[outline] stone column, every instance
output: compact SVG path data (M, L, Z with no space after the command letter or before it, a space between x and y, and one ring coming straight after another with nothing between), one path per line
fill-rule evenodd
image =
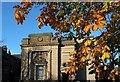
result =
M52 74L52 80L58 80L58 46L52 46L52 61L51 59L52 63L52 71L51 76Z

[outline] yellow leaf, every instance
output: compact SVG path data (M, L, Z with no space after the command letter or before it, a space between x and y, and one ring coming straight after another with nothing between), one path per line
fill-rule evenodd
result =
M111 73L115 72L115 70L114 68L111 72Z
M87 33L90 29L92 26L92 24L89 24L85 26L83 30Z
M76 23L72 22L72 25L75 26L75 24Z
M102 13L106 11L107 10L103 9L100 11Z
M72 55L76 54L76 51L74 51L69 54Z
M102 54L103 53L106 51L102 50Z
M76 70L78 70L78 67L76 67Z
M104 52L104 54L102 56L102 61L103 61L108 58L110 58L110 53L108 52Z
M113 80L115 80L114 76L112 79Z
M106 60L105 59L105 56L103 54L102 56L102 61Z
M88 40L83 44L86 46L87 46L91 45L92 41L93 40Z
M108 10L108 2L105 2L103 8L103 9Z
M108 34L108 36L111 36L111 34Z
M87 47L87 50L90 50L90 47Z
M104 66L104 70L107 70L107 66Z
M119 74L118 70L116 70L115 75L118 75Z
M110 49L106 44L104 48L108 50L109 52Z
M105 58L110 58L110 53L109 52L105 52L105 54L104 52Z
M76 23L77 27L78 25L79 27L80 21L79 19Z
M98 41L94 41L94 45L97 45L98 43Z

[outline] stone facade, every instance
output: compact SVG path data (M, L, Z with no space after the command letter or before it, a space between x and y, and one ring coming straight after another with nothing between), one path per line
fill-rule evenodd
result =
M52 33L41 33L39 34L30 34L28 38L24 38L22 41L21 47L22 51L21 64L21 80L56 80L61 79L62 73L64 73L64 70L62 70L66 67L64 66L69 60L69 56L70 52L74 50L75 48L75 44L74 40L62 40L62 45L65 45L60 47L59 48L59 44L58 39L54 39ZM88 79L89 76L86 76L86 66L85 69L82 70L83 74L80 74L84 76L83 79L84 80Z
M22 41L21 47L22 51L22 56L21 60L22 58L21 67L22 65L21 70L21 80L50 80L48 79L54 80L58 80L58 57L59 59L58 54L58 44L59 44L57 39L53 39L52 33L42 33L40 34L31 34L30 33L29 38L24 38ZM61 67L62 69L62 64L67 62L69 57L69 53L74 50L74 44L75 44L73 40L69 40L71 41L63 41L63 43L61 44L66 45L62 48L61 49L61 55L62 53L61 58ZM35 71L39 68L42 68L38 70L42 70L43 67L43 78L38 73L37 75L38 71ZM42 78L40 78L36 77L39 76ZM40 67L41 65L42 67ZM41 72L42 74L42 71Z

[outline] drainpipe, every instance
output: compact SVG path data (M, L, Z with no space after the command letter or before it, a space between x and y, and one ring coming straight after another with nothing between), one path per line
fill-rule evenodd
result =
M60 71L61 63L61 38L62 37L58 38L58 44L59 42L58 47L58 81L62 80L61 79L61 69Z

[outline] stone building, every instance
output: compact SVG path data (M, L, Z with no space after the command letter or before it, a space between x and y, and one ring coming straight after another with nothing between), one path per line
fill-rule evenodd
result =
M2 70L2 81L0 82L13 82L14 81L15 82L19 82L20 78L20 70L21 72L20 66L21 68L21 63L20 54L15 56L13 54L12 56L9 50L7 53L7 47L6 46L2 46L0 47L2 54L2 56L0 53L0 58L2 58L1 63L2 61L2 68L1 66Z
M62 45L65 45L63 46L59 46L59 44L58 39L53 39L53 37L52 33L41 33L39 34L30 34L28 38L23 38L21 46L22 51L21 64L21 80L56 80L61 79L62 73L65 71L61 70L65 68L64 64L65 65L69 60L69 56L70 52L74 50L75 48L75 44L74 40L62 40ZM86 69L83 69L82 72L83 72L82 76L84 76L83 79L84 80L86 80L88 76L86 76Z

